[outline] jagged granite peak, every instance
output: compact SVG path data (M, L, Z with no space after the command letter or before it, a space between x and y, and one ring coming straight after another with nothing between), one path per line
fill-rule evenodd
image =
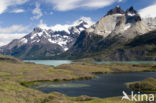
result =
M152 33L152 36L149 35L151 30L144 22L140 17L137 12L133 7L130 7L125 13L121 12L121 8L117 7L114 7L116 8L110 10L107 15L103 17L95 24L81 33L74 45L65 53L64 55L59 57L63 57L67 55L67 58L72 59L81 59L85 58L84 60L88 59L89 57L89 60L110 60L114 61L119 60L137 60L144 60L148 59L147 55L146 54L152 55L151 57L150 55L150 60L154 60L156 59L152 57L156 54L152 54L155 49L154 43L151 44L153 45L145 46L146 45L143 41L148 41L147 43L151 43L149 41L154 41L156 32ZM126 44L138 37L140 37L143 39L138 39L142 41L142 42L141 45L143 46L138 46L137 48L133 47L128 48ZM149 23L149 19L148 21L150 26L152 19ZM148 35L146 36L144 38L144 35ZM135 41L134 44L136 43Z
M103 36L105 38L108 36L114 36L120 34L120 36L123 36L127 38L127 39L135 37L137 35L139 35L149 32L149 29L147 25L145 25L145 24L141 19L141 18L137 12L133 7L131 7L124 13L122 9L119 6L112 9L107 13L109 14L113 14L111 15L107 15L102 18L95 24L86 30L87 34L93 33L99 35Z
M137 14L137 12L132 5L131 7L126 10L126 13Z
M107 15L120 14L124 14L125 12L119 7L121 6L116 6L116 7L108 11L106 17Z
M126 23L137 22L137 21L141 21L141 18L137 11L132 7L134 6L132 6L126 10L126 15L127 19Z

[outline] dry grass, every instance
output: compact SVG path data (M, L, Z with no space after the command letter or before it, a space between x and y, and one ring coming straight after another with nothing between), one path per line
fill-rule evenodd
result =
M150 71L148 72L156 71L156 64L138 64L122 63L116 63L106 64L102 64L86 63L73 63L69 64L65 64L55 67L61 69L62 67L62 69L75 71L89 73L109 73L124 72L141 72Z
M55 67L42 65L39 65L31 63L24 63L19 60L12 57L10 57L0 56L1 58L5 58L0 60L0 103L129 103L128 101L124 101L124 102L120 101L120 97L102 99L85 96L71 98L64 95L63 94L55 93L46 94L36 90L31 89L21 85L21 81L23 83L34 83L34 81L52 81L67 80L82 79L86 79L95 78L94 73L105 73L122 72L151 71L155 71L156 67L156 65L154 64L140 64L136 65L132 64L101 64L101 65L90 63L78 63L66 64Z

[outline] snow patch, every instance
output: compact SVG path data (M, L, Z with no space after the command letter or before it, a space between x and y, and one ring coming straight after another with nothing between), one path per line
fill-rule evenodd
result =
M130 12L126 14L129 16L135 16L137 14L133 13L130 13Z
M64 48L64 51L67 51L68 49L69 48Z
M128 30L131 26L132 25L128 23L128 24L125 25L124 30Z
M22 38L20 41L23 43L21 44L25 44L29 41L25 38Z
M58 24L56 25L52 27L51 26L52 31L56 32L59 31L64 31L68 33L69 35L70 33L69 29L70 25L62 25Z
M37 36L37 34L33 34L33 36L32 34L30 38L33 39Z
M40 37L43 35L43 32L41 32L36 34Z
M116 13L118 14L113 14L113 16L123 16L125 14ZM109 16L110 16L110 15L109 14Z
M81 28L78 29L81 31L85 30L85 29L81 27Z

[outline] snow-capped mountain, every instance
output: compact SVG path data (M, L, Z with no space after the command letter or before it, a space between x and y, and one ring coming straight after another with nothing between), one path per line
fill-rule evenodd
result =
M81 18L73 22L71 25L67 24L63 25L59 24L57 24L54 26L47 26L46 24L42 23L37 26L39 27L46 30L52 30L54 32L62 32L63 31L67 33L68 34L77 34L75 33L79 34L79 33L87 28L88 28L95 23L90 19L92 18L86 17L81 17Z
M93 23L91 19L86 17L83 17L81 18L70 25L60 25L58 24L54 26L48 26L45 24L41 24L34 28L34 29L32 32L25 36L20 39L13 40L12 42L5 46L1 47L1 51L3 54L7 54L18 57L24 59L36 59L41 57L44 58L47 56L51 56L58 55L63 52L67 51L74 43L78 36L79 36L80 32L86 29L92 25Z

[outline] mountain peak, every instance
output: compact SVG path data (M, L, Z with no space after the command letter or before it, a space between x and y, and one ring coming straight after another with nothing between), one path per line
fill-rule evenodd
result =
M132 5L131 7L126 10L126 13L137 14L137 12Z
M42 28L38 26L34 28L33 31L36 32L42 32Z
M76 21L72 24L72 26L76 26L81 24L85 24L89 26L87 28L93 24L94 24L94 23L90 17L82 17Z
M125 12L121 9L119 5L116 6L116 7L112 9L107 12L107 15L120 14L124 14Z
M134 6L132 6L126 10L127 23L129 23L141 21L141 18L137 11L132 7Z

